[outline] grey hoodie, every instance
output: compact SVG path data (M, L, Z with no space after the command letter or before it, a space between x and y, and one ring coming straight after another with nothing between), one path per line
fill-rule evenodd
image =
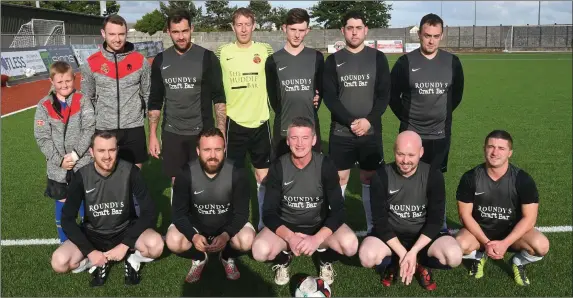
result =
M123 52L119 53L108 52L105 41L100 51L91 55L81 69L82 76L81 89L86 98L93 102L96 120L96 129L103 130L124 129L144 126L144 120L150 89L150 66L146 57L135 51L133 43L127 42Z
M92 135L94 134L95 128L94 110L92 104L80 93L74 91L66 100L69 111L69 116L67 128L64 141L65 120L68 116L68 112L58 113L54 106L54 96L51 92L38 103L35 115L34 128L34 135L37 143L40 149L45 156L47 161L47 173L48 179L61 183L65 183L67 170L63 169L61 166L64 156L69 153L76 152L78 159L73 169L75 171L91 161L91 157L88 151Z

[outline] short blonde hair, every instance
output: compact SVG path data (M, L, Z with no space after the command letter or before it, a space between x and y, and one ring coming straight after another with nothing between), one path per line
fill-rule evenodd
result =
M239 8L233 13L232 17L233 25L239 16L243 16L250 19L251 19L254 25L255 21L255 16L252 10L248 8L243 7Z
M72 72L72 76L74 76L73 69L72 71L72 67L68 62L62 61L55 61L50 67L49 73L50 77L50 79L53 79L56 74L64 74L68 72Z

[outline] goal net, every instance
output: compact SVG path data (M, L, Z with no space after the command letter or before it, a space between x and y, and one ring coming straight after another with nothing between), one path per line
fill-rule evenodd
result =
M573 29L573 25L556 25L526 26L509 26L505 35L504 44L504 52L509 53L523 53L528 52L532 53L549 52L572 52Z
M29 22L22 25L11 43L10 48L18 48L42 46L65 45L65 28L64 21L36 19L33 19Z

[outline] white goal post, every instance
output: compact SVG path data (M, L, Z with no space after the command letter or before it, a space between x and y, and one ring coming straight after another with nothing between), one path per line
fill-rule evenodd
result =
M42 46L61 45L65 45L65 26L64 21L39 19L32 19L31 21L22 25L11 43L10 48L18 48Z
M510 26L506 34L504 41L504 47L503 52L508 53L546 53L567 52L571 52L571 50L573 39L571 36L573 32L573 26L569 24L555 24L553 25L542 25Z

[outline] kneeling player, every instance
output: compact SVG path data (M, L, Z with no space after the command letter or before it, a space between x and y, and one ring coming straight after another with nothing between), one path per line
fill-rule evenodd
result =
M516 283L522 286L526 286L530 283L525 273L525 265L541 260L547 253L549 249L549 241L543 234L534 228L537 219L539 198L535 182L528 173L509 163L509 159L512 154L512 146L513 140L508 132L496 129L486 136L484 149L485 163L479 165L465 173L462 177L457 190L458 210L463 227L456 237L463 251L465 259L473 259L469 274L479 279L484 275L483 270L487 257L494 259L502 259L508 249L519 252L512 258L514 277Z
M330 285L334 280L334 271L332 265L337 253L351 256L355 255L358 247L358 240L353 232L344 222L345 210L336 167L327 157L311 150L317 139L313 123L307 118L296 117L288 128L287 141L291 151L275 160L270 168L263 208L263 219L265 227L257 236L253 245L253 257L260 262L274 260L276 264L272 269L276 271L275 284L284 285L289 282L289 265L293 255L312 255L315 251L319 251L320 267L320 276Z
M234 258L241 252L249 251L255 236L255 228L248 222L249 210L249 193L247 176L244 169L236 168L230 160L225 160L225 141L222 132L216 128L209 128L199 133L197 152L199 158L186 165L175 179L172 207L174 227L170 228L165 239L169 249L175 253L181 253L189 250L194 247L191 267L186 277L186 282L191 283L198 281L208 259L207 253L219 252L219 257L224 267L227 278L234 281L240 277L240 273L236 266Z
M429 164L420 161L423 151L421 138L414 131L406 131L399 134L394 145L395 162L386 165L378 170L372 181L372 211L374 222L373 233L362 242L359 254L362 265L368 268L376 267L383 276L381 282L385 286L390 286L397 275L397 267L402 280L407 286L411 281L416 272L421 285L427 290L435 290L436 284L432 278L430 267L441 269L447 269L458 266L461 262L462 252L454 238L441 232L445 202L445 188L443 176L439 169L431 168Z
M90 286L101 286L107 280L110 262L125 260L125 284L138 284L140 280L140 262L149 262L161 255L164 245L161 236L153 230L157 219L154 203L150 196L138 167L126 161L116 159L118 147L115 135L106 131L98 131L91 137L90 152L94 160L76 172L70 185L68 198L63 209L62 226L69 239L56 250L52 257L52 267L57 272L64 273L70 271L79 272L91 267L90 271L94 277ZM86 210L84 220L80 226L76 224L76 215L83 201ZM138 200L140 211L139 218L135 212L134 199Z

